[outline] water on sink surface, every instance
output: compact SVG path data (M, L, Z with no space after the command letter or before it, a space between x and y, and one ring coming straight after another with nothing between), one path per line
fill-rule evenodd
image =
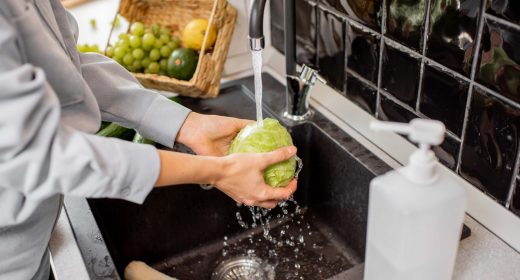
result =
M233 237L224 237L222 241L201 247L180 256L174 256L160 264L156 265L156 268L172 276L182 279L210 279L212 270L224 261L234 257L244 255L261 259L265 261L275 268L275 279L326 279L350 268L358 261L350 249L343 246L335 236L332 230L325 225L313 214L302 209L298 215L293 211L286 217L277 218L277 213L271 221L269 234L272 239L264 237L265 231L260 225L255 228L250 227L245 232Z
M257 51L252 51L252 60L254 76L254 82L256 109L256 117L258 124L262 124L263 120L262 111L262 49Z

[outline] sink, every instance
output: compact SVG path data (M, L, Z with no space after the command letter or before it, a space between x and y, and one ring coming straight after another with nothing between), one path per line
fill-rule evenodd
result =
M133 260L140 260L163 272L182 279L210 279L213 271L221 263L236 256L253 254L273 266L277 279L357 279L361 279L362 265L364 257L368 202L368 188L370 180L375 176L387 172L390 168L361 145L317 112L312 121L296 125L284 123L289 129L304 165L298 180L298 189L294 197L297 204L289 202L283 211L280 206L269 212L269 231L274 241L265 240L261 226L252 227L253 222L249 207L237 207L234 201L215 189L206 190L197 185L185 185L153 190L142 206L117 199L89 199L65 198L65 208L92 279L120 279L127 264ZM256 116L252 92L254 78L248 77L225 85L217 99L205 100L183 98L182 103L194 111L252 119ZM265 116L279 118L285 99L283 86L270 76L264 74L264 90ZM244 228L237 220L238 214L248 226ZM293 215L281 215L284 210Z

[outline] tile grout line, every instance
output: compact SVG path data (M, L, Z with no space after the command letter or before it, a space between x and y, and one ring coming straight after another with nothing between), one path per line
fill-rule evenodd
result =
M408 112L416 115L421 118L426 119L432 119L420 112L416 112L412 107L404 103L390 93L386 91L383 89L381 89L381 95L388 99L397 105L402 109L406 110ZM461 140L459 136L458 136L454 133L448 130L445 133L451 138L460 142Z
M491 14L485 13L485 18L496 22L511 28L515 29L516 31L520 31L520 25L514 23Z
M422 51L420 68L419 73L419 83L416 98L417 98L415 107L415 111L419 112L421 96L422 96L423 79L424 75L424 71L426 51L426 47L428 39L430 26L430 12L432 3L431 0L427 0L425 10L426 8L425 15L424 28L422 42Z
M377 85L372 82L373 81L368 80L355 71L347 67L346 69L346 73L351 75L359 80L367 86L377 91Z
M386 44L402 52L407 54L416 59L423 59L428 66L432 66L436 68L442 72L453 76L477 87L483 90L491 95L512 106L520 109L520 104L502 95L494 90L471 79L462 74L445 66L434 60L422 55L406 46L390 38L385 36L384 39Z
M512 179L511 180L510 187L507 198L506 199L505 207L509 209L509 207L511 203L513 197L514 191L516 187L516 181L518 173L518 170L520 166L520 151L517 151L517 155L515 161Z
M384 47L386 27L387 16L386 9L386 1L388 0L383 0L382 3L381 29L379 48L380 46L379 54L378 69L378 73L376 97L376 106L374 115L376 119L379 119L379 113L381 109L381 94L382 72L382 67L383 61Z
M342 33L343 43L342 41L343 47L343 59L344 65L342 79L343 80L341 92L346 94L347 88L347 80L346 71L345 71L348 67L348 59L346 43L347 36L348 30L347 31L348 25L348 19L341 18L342 22Z
M482 0L480 10L480 16L478 24L477 35L472 64L470 77L470 81L471 81L469 86L464 116L463 124L461 132L461 139L457 159L457 163L455 171L458 174L460 174L462 156L464 145L468 124L471 102L473 97L474 81L477 69L478 63L484 24L484 17L486 5L486 0Z

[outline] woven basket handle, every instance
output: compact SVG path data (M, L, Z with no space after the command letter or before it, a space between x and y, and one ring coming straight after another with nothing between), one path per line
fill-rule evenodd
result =
M213 5L209 21L208 22L208 28L207 28L204 36L203 43L201 48L196 70L193 76L195 76L198 74L203 56L204 56L207 42L208 35L214 20L217 6L218 2L218 0L213 0Z

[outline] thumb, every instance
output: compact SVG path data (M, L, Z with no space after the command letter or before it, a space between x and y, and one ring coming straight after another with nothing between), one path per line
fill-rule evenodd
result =
M296 155L297 149L295 146L289 146L287 147L283 147L273 151L262 154L262 161L265 168L269 167L269 166L289 159L295 155Z
M236 118L235 121L235 125L237 126L238 130L240 130L249 124L253 123L254 122L253 120L243 119Z

